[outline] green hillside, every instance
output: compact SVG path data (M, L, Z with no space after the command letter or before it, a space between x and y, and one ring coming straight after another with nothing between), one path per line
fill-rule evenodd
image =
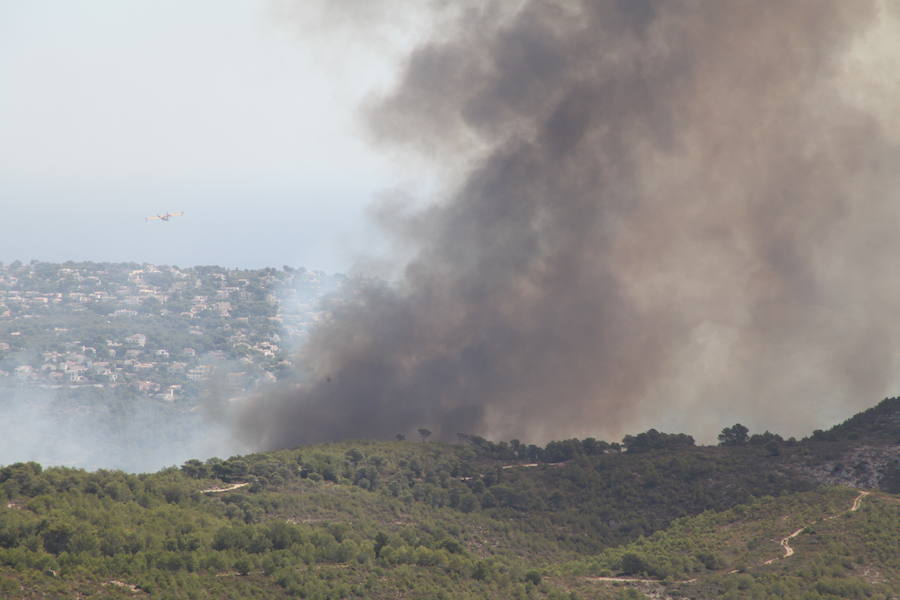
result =
M876 406L855 415L843 423L832 428L825 437L854 441L875 439L889 443L900 444L900 397L885 399ZM814 432L813 438L817 437Z
M131 475L116 471L93 472L20 463L0 468L0 597L6 598L637 598L662 592L685 598L894 598L900 586L900 509L897 496L882 490L861 497L855 488L826 485L835 472L832 463L844 456L874 456L877 464L858 471L881 473L897 450L883 424L896 417L898 403L889 399L874 409L876 416L851 418L854 435L794 442L749 437L717 447L695 447L690 437L649 432L625 438L622 445L589 440L565 440L540 447L462 436L459 445L421 442L346 442L204 461L195 460L154 474ZM781 540L802 529L788 544L795 553L785 558ZM849 510L858 497L859 510Z
M670 527L646 538L556 568L558 581L577 581L576 589L584 590L617 584L607 579L624 576L639 579L656 579L661 583L637 582L638 587L658 590L664 583L672 596L690 598L894 598L900 582L900 508L897 496L880 493L871 494L850 489L833 487L775 498L763 497L725 511L713 512L679 520ZM788 557L783 539L792 552Z

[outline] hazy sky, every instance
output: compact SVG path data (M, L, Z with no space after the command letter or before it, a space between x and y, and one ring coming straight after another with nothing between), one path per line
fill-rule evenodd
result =
M900 293L896 165L900 143L900 1L775 2L771 11L743 2L495 2L484 11L459 9L468 3L420 0L0 0L0 259L139 261L178 265L297 266L341 272L382 242L365 209L400 188L400 198L427 198L426 182L442 183L435 211L390 212L395 244L413 251L400 285L371 292L317 333L312 391L299 395L293 385L264 412L252 403L244 427L260 445L335 437L393 435L402 416L409 429L442 424L448 436L464 431L535 439L590 434L612 435L654 427L704 436L736 421L793 435L832 424L898 389L900 324L893 318ZM377 134L393 149L421 150L422 159L387 157L367 140ZM171 223L145 222L143 217L164 211L186 211ZM401 77L401 58L425 39ZM440 22L439 10L460 10L459 19ZM301 417L312 437L296 437ZM358 107L369 106L368 132Z
M331 271L341 270L376 241L363 209L387 189L416 177L383 158L365 141L356 108L366 95L389 85L403 39L394 37L391 48L359 44L345 36L315 34L315 14L298 20L297 5L257 0L0 0L0 258L2 262L37 260L137 261L179 265L276 266L287 264ZM144 221L145 215L182 210L186 216L168 223Z

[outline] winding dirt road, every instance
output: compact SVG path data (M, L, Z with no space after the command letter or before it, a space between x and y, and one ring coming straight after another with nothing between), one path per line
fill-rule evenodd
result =
M770 559L763 562L762 565L767 565L773 563L778 560L792 556L794 552L793 548L789 544L790 540L799 535L808 526L804 526L782 539L781 538L780 544L784 552L783 556Z
M854 512L858 510L864 497L872 493L868 491L860 491L860 494L856 498L853 503L850 509L850 512Z
M790 546L790 540L797 536L808 527L817 523L814 522L809 525L802 527L785 538L781 539L780 544L784 552L783 556L767 560L762 563L764 565L772 564L776 561L790 557L795 553L794 549ZM854 512L860 509L863 498L872 492L866 491L859 491L858 495L854 500L851 506L846 512ZM835 518L840 515L833 515L823 520L830 520Z
M783 550L783 556L767 560L761 564L768 565L780 560L787 558L795 554L794 550L790 545L790 540L796 537L808 527L818 522L818 520L808 525L800 528L780 540L780 544ZM661 583L660 579L651 579L620 577L584 576L579 578L585 581L623 583L630 583L634 584L641 583ZM852 504L848 510L829 517L826 517L822 520L828 520L836 518L842 514L859 510L863 499L872 492L860 490L858 496L854 499ZM690 583L696 581L696 578L680 581L674 583ZM736 569L729 572L731 574L741 572Z

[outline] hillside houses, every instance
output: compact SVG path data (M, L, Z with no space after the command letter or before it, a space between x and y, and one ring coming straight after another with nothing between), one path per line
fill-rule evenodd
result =
M300 269L239 270L216 267L181 268L169 266L97 263L0 263L0 384L6 378L30 385L58 388L92 386L110 389L124 387L140 395L172 402L197 398L203 383L219 376L251 386L258 382L277 379L291 364L286 348L296 347L323 314L317 303L321 297L335 291L343 279Z
M131 346L140 348L144 348L146 344L147 336L140 333L136 333L131 335L124 338L125 343Z

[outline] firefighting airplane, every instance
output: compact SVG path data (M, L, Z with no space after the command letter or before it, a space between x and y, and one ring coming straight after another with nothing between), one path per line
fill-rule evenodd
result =
M145 217L145 221L158 220L165 221L169 221L173 217L181 216L185 214L182 210L178 212L160 214L153 216Z

